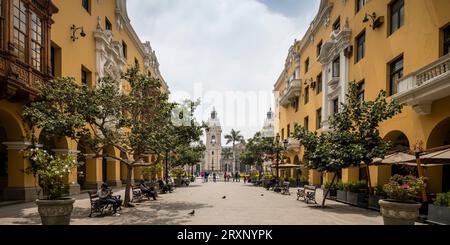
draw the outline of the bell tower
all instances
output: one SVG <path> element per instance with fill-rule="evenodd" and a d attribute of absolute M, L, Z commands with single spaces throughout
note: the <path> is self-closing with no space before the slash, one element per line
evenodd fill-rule
<path fill-rule="evenodd" d="M 211 173 L 221 171 L 221 156 L 222 146 L 221 142 L 222 136 L 222 131 L 219 119 L 218 120 L 218 115 L 215 109 L 213 110 L 207 124 L 208 128 L 206 130 L 206 138 L 205 145 L 206 149 L 204 155 L 204 160 L 202 168 L 202 171 Z"/>

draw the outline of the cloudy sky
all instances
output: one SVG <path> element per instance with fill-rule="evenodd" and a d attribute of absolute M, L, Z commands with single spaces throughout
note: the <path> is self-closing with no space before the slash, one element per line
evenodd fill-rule
<path fill-rule="evenodd" d="M 141 39 L 150 41 L 159 59 L 161 71 L 170 88 L 172 99 L 178 101 L 185 99 L 201 99 L 202 103 L 196 114 L 200 120 L 207 120 L 213 107 L 216 108 L 223 126 L 224 135 L 234 128 L 240 130 L 246 138 L 252 137 L 255 132 L 261 129 L 267 112 L 273 105 L 273 86 L 282 70 L 289 48 L 296 39 L 300 39 L 316 13 L 320 0 L 128 0 L 128 10 L 130 19 Z"/>

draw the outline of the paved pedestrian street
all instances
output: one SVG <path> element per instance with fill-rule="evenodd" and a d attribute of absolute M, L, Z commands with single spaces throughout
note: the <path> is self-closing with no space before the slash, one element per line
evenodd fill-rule
<path fill-rule="evenodd" d="M 77 195 L 71 224 L 80 225 L 124 225 L 128 224 L 149 225 L 382 225 L 382 219 L 378 212 L 362 209 L 331 201 L 327 201 L 327 207 L 323 209 L 314 204 L 309 205 L 296 199 L 295 189 L 291 189 L 292 195 L 290 196 L 268 191 L 261 187 L 256 187 L 250 184 L 238 183 L 202 183 L 198 180 L 186 188 L 177 188 L 173 194 L 159 195 L 158 201 L 145 201 L 136 204 L 136 207 L 123 209 L 120 216 L 93 217 L 89 219 L 90 205 L 88 194 Z M 0 207 L 0 224 L 22 224 L 39 225 L 40 221 L 36 206 L 33 202 Z M 322 191 L 317 192 L 319 202 Z M 193 216 L 189 214 L 192 210 L 196 210 Z M 123 190 L 116 193 L 123 195 Z"/>

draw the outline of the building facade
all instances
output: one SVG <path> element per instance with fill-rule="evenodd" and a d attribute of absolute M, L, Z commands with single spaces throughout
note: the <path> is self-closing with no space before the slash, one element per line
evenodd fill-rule
<path fill-rule="evenodd" d="M 138 64 L 142 72 L 162 81 L 162 90 L 168 92 L 168 87 L 160 73 L 158 60 L 149 42 L 142 43 L 131 25 L 126 8 L 126 0 L 95 1 L 91 0 L 0 0 L 1 28 L 0 80 L 0 189 L 3 200 L 18 200 L 33 201 L 36 197 L 35 179 L 21 171 L 30 165 L 29 161 L 23 157 L 23 149 L 30 145 L 30 133 L 20 116 L 24 106 L 37 96 L 37 84 L 53 78 L 62 77 L 72 77 L 80 84 L 84 83 L 91 87 L 95 87 L 99 78 L 109 76 L 116 79 L 125 94 L 130 86 L 120 79 L 120 74 L 128 67 Z M 80 169 L 74 171 L 68 180 L 71 195 L 79 193 L 81 188 L 97 188 L 103 181 L 119 187 L 126 178 L 126 168 L 117 161 L 106 159 L 83 159 L 87 163 Z M 38 131 L 38 137 L 43 146 L 56 154 L 76 154 L 85 152 L 74 141 L 67 139 L 47 140 Z M 109 153 L 120 157 L 120 150 L 112 148 L 105 148 Z M 143 178 L 141 169 L 135 169 L 135 179 Z M 149 156 L 148 162 L 156 158 Z"/>
<path fill-rule="evenodd" d="M 387 91 L 389 96 L 406 105 L 401 114 L 381 125 L 380 129 L 383 139 L 392 142 L 398 148 L 414 150 L 415 146 L 420 145 L 425 149 L 450 145 L 450 111 L 448 106 L 450 102 L 450 57 L 449 53 L 450 39 L 450 2 L 443 0 L 420 1 L 406 0 L 321 0 L 319 11 L 303 38 L 292 45 L 284 69 L 274 87 L 274 91 L 277 98 L 276 123 L 276 130 L 283 139 L 288 139 L 288 161 L 300 165 L 303 153 L 297 140 L 290 137 L 296 125 L 301 125 L 317 133 L 329 130 L 328 119 L 333 113 L 339 111 L 340 104 L 345 102 L 349 81 L 356 81 L 359 85 L 361 99 L 374 100 L 381 89 Z M 450 178 L 448 166 L 425 167 L 425 175 L 429 178 L 428 192 L 449 191 Z M 399 170 L 392 166 L 370 166 L 371 181 L 374 186 L 383 184 Z M 342 170 L 342 182 L 353 182 L 364 178 L 365 169 L 351 168 Z M 331 178 L 327 173 L 323 176 L 315 171 L 309 171 L 309 179 L 312 184 L 319 185 Z"/>
<path fill-rule="evenodd" d="M 222 171 L 221 167 L 222 151 L 222 146 L 221 142 L 222 138 L 222 130 L 219 118 L 217 113 L 215 109 L 211 112 L 211 116 L 207 122 L 206 137 L 205 146 L 206 148 L 204 154 L 203 163 L 201 169 L 202 172 L 218 172 Z"/>

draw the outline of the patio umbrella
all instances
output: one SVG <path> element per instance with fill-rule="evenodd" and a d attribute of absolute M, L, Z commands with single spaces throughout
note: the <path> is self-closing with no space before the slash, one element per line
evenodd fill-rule
<path fill-rule="evenodd" d="M 374 163 L 378 165 L 382 165 L 399 164 L 407 162 L 415 162 L 416 159 L 414 155 L 409 154 L 401 152 L 396 152 L 398 153 L 394 153 L 387 156 L 383 159 L 378 158 L 374 160 Z"/>
<path fill-rule="evenodd" d="M 295 168 L 300 167 L 300 165 L 290 164 L 281 164 L 277 167 L 282 168 Z M 277 165 L 273 165 L 271 166 L 275 168 L 276 166 Z"/>
<path fill-rule="evenodd" d="M 430 153 L 424 155 L 420 157 L 423 163 L 428 166 L 431 164 L 437 165 L 436 164 L 446 165 L 450 165 L 450 148 L 448 149 L 447 149 Z M 407 161 L 410 162 L 415 162 L 413 161 Z"/>

